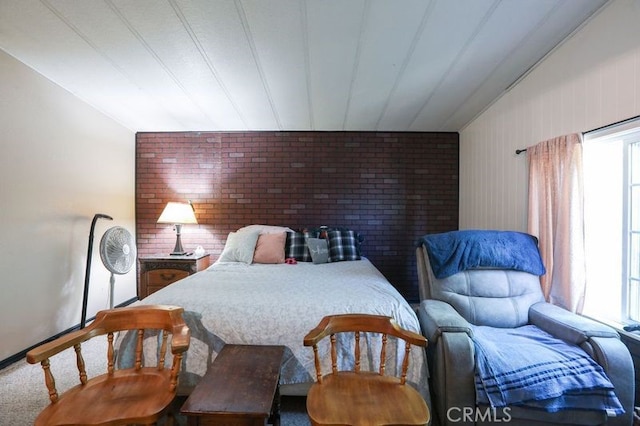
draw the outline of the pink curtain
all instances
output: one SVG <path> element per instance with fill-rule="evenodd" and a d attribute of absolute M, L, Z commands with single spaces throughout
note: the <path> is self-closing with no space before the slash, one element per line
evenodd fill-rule
<path fill-rule="evenodd" d="M 582 149 L 580 137 L 577 133 L 544 141 L 527 149 L 529 176 L 528 232 L 538 237 L 541 254 L 547 271 L 541 278 L 542 290 L 547 301 L 577 313 L 582 311 L 585 293 L 585 262 L 583 202 Z"/>

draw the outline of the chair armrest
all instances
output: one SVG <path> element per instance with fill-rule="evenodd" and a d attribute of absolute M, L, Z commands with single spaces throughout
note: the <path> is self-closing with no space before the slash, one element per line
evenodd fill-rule
<path fill-rule="evenodd" d="M 586 341 L 593 337 L 610 338 L 619 338 L 617 331 L 611 327 L 586 317 L 573 313 L 562 308 L 545 302 L 540 302 L 531 306 L 529 312 L 529 322 L 543 330 L 561 339 L 573 344 L 580 345 Z"/>
<path fill-rule="evenodd" d="M 624 407 L 625 413 L 614 418 L 609 418 L 606 424 L 614 426 L 621 425 L 631 425 L 633 422 L 633 416 L 635 393 L 635 383 L 634 364 L 630 352 L 621 339 L 616 339 L 597 337 L 592 337 L 582 346 L 604 370 L 614 387 L 616 395 Z"/>
<path fill-rule="evenodd" d="M 42 344 L 28 351 L 26 355 L 26 359 L 28 363 L 33 364 L 38 363 L 55 355 L 65 350 L 83 342 L 94 336 L 92 330 L 88 327 L 59 337 L 51 341 Z"/>
<path fill-rule="evenodd" d="M 432 405 L 435 412 L 439 414 L 442 425 L 453 423 L 446 421 L 447 410 L 453 407 L 460 410 L 475 407 L 474 366 L 474 345 L 471 339 L 472 334 L 471 325 L 448 303 L 436 300 L 427 299 L 422 301 L 418 309 L 418 314 L 423 333 L 429 341 L 427 349 Z M 473 423 L 461 422 L 466 425 Z"/>
<path fill-rule="evenodd" d="M 183 323 L 178 326 L 174 327 L 172 333 L 171 349 L 173 354 L 178 354 L 187 351 L 190 345 L 190 339 L 191 335 L 190 330 L 186 324 Z"/>
<path fill-rule="evenodd" d="M 441 334 L 446 332 L 465 333 L 471 337 L 472 333 L 470 324 L 449 304 L 445 302 L 437 300 L 428 299 L 421 302 L 418 312 L 419 319 L 423 333 L 429 341 L 434 342 L 439 338 Z"/>

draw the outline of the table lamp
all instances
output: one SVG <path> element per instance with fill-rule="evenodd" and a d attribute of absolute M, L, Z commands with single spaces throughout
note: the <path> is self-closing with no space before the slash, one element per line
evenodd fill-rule
<path fill-rule="evenodd" d="M 176 235 L 176 243 L 173 252 L 169 255 L 185 255 L 186 253 L 183 248 L 181 242 L 181 228 L 183 224 L 197 224 L 197 220 L 195 216 L 195 211 L 191 203 L 168 202 L 156 223 L 167 223 L 175 225 Z"/>

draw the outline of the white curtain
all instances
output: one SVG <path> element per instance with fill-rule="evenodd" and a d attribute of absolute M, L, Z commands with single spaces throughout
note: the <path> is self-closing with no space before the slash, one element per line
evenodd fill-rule
<path fill-rule="evenodd" d="M 577 313 L 581 312 L 584 304 L 585 288 L 585 256 L 583 202 L 582 148 L 579 134 L 571 134 L 544 141 L 527 149 L 529 177 L 528 233 L 538 237 L 541 254 L 547 271 L 541 278 L 542 290 L 547 301 Z"/>

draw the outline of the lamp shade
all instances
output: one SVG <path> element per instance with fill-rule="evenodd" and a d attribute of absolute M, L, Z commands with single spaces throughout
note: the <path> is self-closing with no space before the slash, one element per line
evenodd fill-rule
<path fill-rule="evenodd" d="M 197 220 L 192 205 L 187 203 L 168 202 L 156 223 L 185 224 L 197 224 Z"/>

